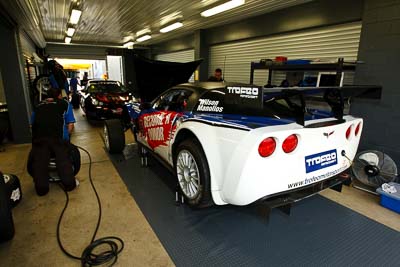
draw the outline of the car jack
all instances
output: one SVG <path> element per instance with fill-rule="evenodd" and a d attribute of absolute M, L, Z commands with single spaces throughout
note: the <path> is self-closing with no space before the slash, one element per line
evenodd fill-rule
<path fill-rule="evenodd" d="M 143 167 L 147 167 L 148 165 L 148 152 L 146 151 L 147 150 L 141 147 L 140 150 L 139 154 L 140 152 L 141 166 Z"/>
<path fill-rule="evenodd" d="M 180 191 L 180 187 L 178 183 L 177 182 L 175 189 L 175 205 L 177 206 L 181 206 L 179 205 L 184 204 L 184 197 L 182 193 Z"/>

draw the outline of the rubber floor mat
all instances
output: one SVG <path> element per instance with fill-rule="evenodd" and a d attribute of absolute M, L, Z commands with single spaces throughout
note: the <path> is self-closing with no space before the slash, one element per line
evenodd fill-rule
<path fill-rule="evenodd" d="M 278 210 L 273 210 L 268 221 L 260 216 L 253 207 L 219 206 L 194 211 L 185 205 L 175 206 L 175 179 L 166 169 L 153 159 L 149 159 L 149 168 L 140 167 L 140 160 L 136 155 L 125 161 L 122 155 L 112 156 L 113 163 L 148 221 L 172 259 L 177 266 L 400 266 L 400 233 L 342 206 L 319 195 L 306 199 L 295 204 L 289 216 Z"/>

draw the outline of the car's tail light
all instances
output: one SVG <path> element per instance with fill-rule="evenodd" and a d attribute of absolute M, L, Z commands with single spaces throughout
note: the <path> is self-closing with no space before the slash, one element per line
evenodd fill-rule
<path fill-rule="evenodd" d="M 350 125 L 347 130 L 346 133 L 346 138 L 349 140 L 351 136 L 351 134 L 352 126 Z"/>
<path fill-rule="evenodd" d="M 295 134 L 291 134 L 293 135 L 288 136 L 284 141 L 282 145 L 282 148 L 285 153 L 289 153 L 295 150 L 298 144 L 298 138 Z"/>
<path fill-rule="evenodd" d="M 358 124 L 355 130 L 355 136 L 358 136 L 359 133 L 361 128 L 361 122 L 359 123 Z"/>
<path fill-rule="evenodd" d="M 259 144 L 258 151 L 261 157 L 267 157 L 273 154 L 275 150 L 276 146 L 276 142 L 274 138 L 270 137 L 269 137 L 265 139 Z"/>

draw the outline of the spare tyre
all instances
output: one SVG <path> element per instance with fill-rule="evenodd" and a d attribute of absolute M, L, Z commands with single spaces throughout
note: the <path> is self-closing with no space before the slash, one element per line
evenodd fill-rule
<path fill-rule="evenodd" d="M 2 242 L 7 241 L 12 239 L 15 233 L 13 220 L 11 210 L 11 206 L 7 192 L 5 183 L 2 172 L 1 174 L 0 172 L 0 242 Z"/>
<path fill-rule="evenodd" d="M 48 92 L 51 87 L 50 79 L 48 74 L 43 74 L 38 76 L 37 76 L 33 82 L 33 93 L 35 100 L 35 105 L 39 103 L 48 96 Z"/>
<path fill-rule="evenodd" d="M 73 173 L 75 177 L 76 176 L 80 170 L 81 166 L 81 159 L 80 152 L 78 148 L 78 147 L 71 143 L 69 143 L 69 157 L 71 161 L 73 169 Z M 57 175 L 55 160 L 54 155 L 52 155 L 49 164 L 49 177 L 52 181 L 56 181 L 59 180 L 58 173 Z M 30 151 L 28 157 L 27 166 L 27 170 L 30 175 L 33 176 L 33 168 L 32 170 L 33 158 L 32 151 Z"/>
<path fill-rule="evenodd" d="M 4 174 L 3 176 L 5 183 L 6 192 L 8 196 L 8 198 L 10 202 L 11 208 L 13 208 L 18 205 L 22 198 L 22 192 L 20 182 L 18 177 L 14 175 L 10 174 Z"/>

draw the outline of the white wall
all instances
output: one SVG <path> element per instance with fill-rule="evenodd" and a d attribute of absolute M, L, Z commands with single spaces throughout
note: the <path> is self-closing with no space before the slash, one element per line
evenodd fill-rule
<path fill-rule="evenodd" d="M 113 80 L 119 81 L 123 83 L 124 79 L 123 73 L 122 58 L 121 56 L 107 56 L 107 67 L 108 79 Z"/>

